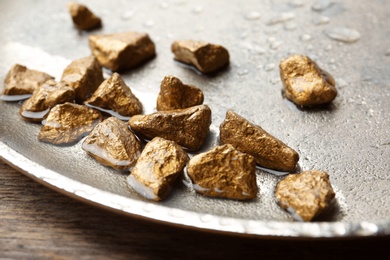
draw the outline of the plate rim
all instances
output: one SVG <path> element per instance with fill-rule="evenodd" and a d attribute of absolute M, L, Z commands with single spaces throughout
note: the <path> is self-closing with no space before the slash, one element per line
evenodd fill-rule
<path fill-rule="evenodd" d="M 199 213 L 155 204 L 150 202 L 141 201 L 98 189 L 92 186 L 76 181 L 57 172 L 47 168 L 33 161 L 11 148 L 4 142 L 0 140 L 0 159 L 28 177 L 53 190 L 69 197 L 103 209 L 129 216 L 171 225 L 179 227 L 219 233 L 262 238 L 295 239 L 310 238 L 310 239 L 339 238 L 349 238 L 383 236 L 390 235 L 390 220 L 374 222 L 367 221 L 355 222 L 296 222 L 266 221 L 250 219 L 243 219 Z"/>

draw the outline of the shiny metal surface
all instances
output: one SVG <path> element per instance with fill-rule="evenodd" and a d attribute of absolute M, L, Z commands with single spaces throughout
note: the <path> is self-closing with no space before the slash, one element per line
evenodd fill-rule
<path fill-rule="evenodd" d="M 218 128 L 228 109 L 232 109 L 263 128 L 300 153 L 299 165 L 302 170 L 317 169 L 327 171 L 336 193 L 336 203 L 330 212 L 315 222 L 303 223 L 296 221 L 276 205 L 273 193 L 275 184 L 283 177 L 266 172 L 262 169 L 257 169 L 258 196 L 254 201 L 244 202 L 205 198 L 185 185 L 186 178 L 178 182 L 174 192 L 167 200 L 157 203 L 147 201 L 128 187 L 126 181 L 127 174 L 110 169 L 99 164 L 81 149 L 81 143 L 66 147 L 59 147 L 37 141 L 40 125 L 24 122 L 18 115 L 20 103 L 0 101 L 0 158 L 32 178 L 69 196 L 131 216 L 137 216 L 185 227 L 251 236 L 294 239 L 299 238 L 350 237 L 390 235 L 390 144 L 390 48 L 387 43 L 390 36 L 390 2 L 377 0 L 366 3 L 349 0 L 332 2 L 296 0 L 286 1 L 186 1 L 182 0 L 160 1 L 140 1 L 135 4 L 128 1 L 82 1 L 103 19 L 103 29 L 90 32 L 78 32 L 73 26 L 64 1 L 23 1 L 5 0 L 0 2 L 0 30 L 2 37 L 0 45 L 0 79 L 2 83 L 7 72 L 14 63 L 20 63 L 30 68 L 44 71 L 59 79 L 64 68 L 73 60 L 90 54 L 87 41 L 88 34 L 127 31 L 143 31 L 148 33 L 157 46 L 157 56 L 140 68 L 120 74 L 145 106 L 145 113 L 154 112 L 161 80 L 167 75 L 174 75 L 184 82 L 201 88 L 205 96 L 205 103 L 213 110 L 213 121 L 209 140 L 203 150 L 207 150 L 218 143 Z M 280 60 L 292 53 L 306 54 L 334 76 L 339 94 L 330 108 L 320 110 L 300 110 L 282 97 L 278 66 Z M 220 44 L 230 50 L 231 63 L 228 69 L 213 76 L 200 75 L 174 61 L 169 46 L 177 39 L 198 39 Z"/>

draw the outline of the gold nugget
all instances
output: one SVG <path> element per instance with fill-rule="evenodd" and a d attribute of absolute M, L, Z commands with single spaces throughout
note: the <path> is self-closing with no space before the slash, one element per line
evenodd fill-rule
<path fill-rule="evenodd" d="M 48 114 L 50 109 L 56 105 L 61 104 L 67 102 L 73 102 L 75 97 L 75 93 L 73 88 L 69 86 L 69 84 L 65 82 L 57 82 L 53 80 L 48 80 L 37 88 L 29 99 L 24 102 L 19 112 L 23 119 L 34 122 L 41 122 L 44 117 Z"/>
<path fill-rule="evenodd" d="M 102 23 L 100 18 L 95 15 L 88 7 L 82 4 L 77 3 L 73 2 L 68 2 L 67 5 L 68 10 L 71 16 L 73 22 L 77 29 L 82 30 L 90 30 L 95 29 L 101 27 Z"/>
<path fill-rule="evenodd" d="M 124 32 L 120 33 L 101 35 L 93 35 L 89 36 L 89 45 L 93 55 L 98 59 L 101 65 L 113 71 L 119 71 L 134 68 L 149 60 L 155 56 L 155 46 L 148 34 L 136 32 Z"/>
<path fill-rule="evenodd" d="M 227 111 L 225 119 L 220 126 L 220 141 L 224 144 L 230 144 L 240 151 L 252 155 L 260 166 L 271 169 L 282 171 L 287 171 L 291 172 L 295 171 L 296 165 L 299 159 L 299 156 L 297 152 L 273 136 L 268 133 L 259 126 L 252 123 L 230 110 Z"/>
<path fill-rule="evenodd" d="M 73 61 L 67 66 L 63 72 L 61 80 L 68 82 L 70 86 L 74 88 L 76 95 L 76 102 L 80 104 L 92 95 L 98 87 L 104 80 L 101 67 L 98 62 L 96 58 L 92 56 L 81 58 Z"/>
<path fill-rule="evenodd" d="M 193 66 L 203 73 L 210 73 L 215 72 L 224 68 L 229 64 L 229 53 L 226 48 L 220 45 L 213 44 L 201 41 L 187 40 L 181 41 L 176 41 L 172 43 L 171 49 L 174 55 L 174 58 L 179 61 Z"/>
<path fill-rule="evenodd" d="M 34 90 L 38 88 L 40 85 L 49 80 L 53 79 L 55 78 L 46 73 L 34 70 L 29 69 L 25 66 L 19 64 L 15 64 L 10 70 L 7 74 L 4 81 L 4 86 L 5 86 L 3 94 L 9 96 L 13 95 L 20 96 L 24 96 L 24 99 L 27 99 L 26 94 L 32 94 Z M 19 100 L 18 98 L 14 100 Z"/>
<path fill-rule="evenodd" d="M 206 105 L 198 105 L 190 108 L 166 111 L 161 111 L 146 115 L 135 115 L 129 120 L 129 124 L 134 132 L 150 140 L 156 137 L 160 137 L 174 141 L 180 145 L 191 150 L 198 150 L 205 141 L 208 135 L 211 122 L 211 109 Z"/>
<path fill-rule="evenodd" d="M 294 55 L 282 60 L 279 65 L 281 78 L 284 88 L 284 96 L 299 106 L 311 106 L 327 104 L 333 101 L 337 95 L 337 91 L 335 87 L 335 82 L 332 76 L 328 73 L 320 69 L 317 64 L 308 57 L 303 55 Z"/>
<path fill-rule="evenodd" d="M 275 195 L 280 206 L 288 211 L 297 219 L 303 221 L 310 221 L 328 208 L 335 196 L 335 192 L 334 192 L 329 179 L 329 175 L 325 171 L 311 170 L 309 171 L 305 171 L 299 174 L 291 174 L 277 184 L 275 191 Z"/>
<path fill-rule="evenodd" d="M 86 105 L 96 107 L 97 109 L 102 108 L 100 109 L 116 112 L 120 115 L 117 116 L 126 117 L 123 119 L 128 120 L 131 116 L 142 113 L 142 105 L 138 98 L 134 95 L 121 77 L 118 73 L 113 73 L 112 76 L 104 81 L 103 82 L 89 99 L 84 102 Z"/>
<path fill-rule="evenodd" d="M 110 117 L 97 125 L 82 143 L 82 149 L 84 150 L 102 164 L 120 170 L 126 170 L 135 165 L 136 162 L 141 153 L 141 145 L 139 141 L 129 129 L 126 123 L 115 117 Z"/>
<path fill-rule="evenodd" d="M 41 141 L 51 143 L 57 145 L 74 143 L 78 141 L 84 136 L 88 134 L 103 118 L 99 111 L 93 109 L 86 106 L 67 102 L 67 103 L 56 105 L 50 111 L 38 135 L 38 139 Z"/>
<path fill-rule="evenodd" d="M 258 190 L 256 182 L 256 161 L 252 156 L 238 151 L 230 144 L 216 147 L 210 151 L 196 155 L 189 161 L 187 169 L 188 174 L 193 184 L 194 189 L 198 192 L 207 196 L 243 200 L 252 199 L 256 197 Z"/>
<path fill-rule="evenodd" d="M 204 97 L 203 92 L 198 88 L 194 86 L 183 84 L 181 80 L 175 77 L 171 76 L 165 76 L 161 83 L 160 90 L 157 101 L 157 110 L 161 111 L 168 110 L 181 109 L 203 104 Z"/>
<path fill-rule="evenodd" d="M 171 190 L 174 183 L 183 170 L 189 158 L 185 151 L 179 145 L 172 141 L 166 140 L 162 138 L 156 137 L 146 145 L 134 168 L 132 170 L 128 178 L 128 184 L 139 193 L 148 199 L 159 201 L 165 199 Z"/>

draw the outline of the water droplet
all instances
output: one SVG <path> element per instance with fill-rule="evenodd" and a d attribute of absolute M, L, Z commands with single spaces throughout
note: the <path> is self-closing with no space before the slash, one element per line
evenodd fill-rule
<path fill-rule="evenodd" d="M 259 46 L 254 46 L 253 50 L 255 54 L 261 55 L 265 53 L 266 51 L 265 49 Z"/>
<path fill-rule="evenodd" d="M 324 50 L 325 48 L 325 51 L 329 51 L 333 48 L 331 44 L 330 43 L 329 45 L 325 46 Z"/>
<path fill-rule="evenodd" d="M 255 11 L 252 11 L 248 13 L 244 16 L 246 18 L 244 19 L 251 20 L 258 20 L 261 16 L 261 14 L 260 13 Z"/>
<path fill-rule="evenodd" d="M 295 14 L 291 12 L 285 12 L 287 13 L 282 13 L 275 16 L 269 20 L 267 24 L 270 25 L 279 24 L 277 23 L 282 23 L 286 22 L 295 18 Z"/>
<path fill-rule="evenodd" d="M 248 37 L 249 35 L 249 33 L 245 31 L 246 32 L 242 32 L 239 37 L 242 39 L 244 39 Z"/>
<path fill-rule="evenodd" d="M 321 12 L 329 8 L 329 7 L 334 3 L 329 0 L 317 0 L 313 3 L 312 8 L 312 10 L 319 12 Z"/>
<path fill-rule="evenodd" d="M 165 9 L 167 9 L 169 6 L 170 5 L 166 2 L 162 2 L 159 4 L 160 8 Z"/>
<path fill-rule="evenodd" d="M 371 117 L 374 116 L 374 110 L 373 109 L 369 109 L 368 111 L 368 115 Z"/>
<path fill-rule="evenodd" d="M 243 76 L 249 73 L 250 72 L 246 69 L 242 69 L 237 72 L 237 73 L 239 76 Z"/>
<path fill-rule="evenodd" d="M 273 63 L 269 63 L 270 64 L 267 64 L 264 66 L 264 70 L 267 71 L 271 71 L 275 68 L 275 64 Z"/>
<path fill-rule="evenodd" d="M 153 20 L 149 20 L 145 22 L 144 21 L 144 26 L 147 27 L 153 27 L 154 25 L 154 21 Z"/>
<path fill-rule="evenodd" d="M 390 48 L 386 50 L 385 54 L 386 56 L 390 56 Z"/>
<path fill-rule="evenodd" d="M 330 22 L 330 18 L 326 16 L 315 16 L 312 20 L 313 24 L 317 25 L 321 25 L 328 24 Z"/>
<path fill-rule="evenodd" d="M 199 14 L 203 12 L 203 7 L 201 6 L 197 6 L 196 8 L 195 6 L 192 10 L 193 13 L 195 14 Z"/>
<path fill-rule="evenodd" d="M 329 28 L 324 31 L 327 36 L 332 39 L 339 41 L 348 43 L 352 43 L 358 41 L 361 37 L 360 33 L 357 30 L 345 27 L 332 27 L 334 28 Z"/>
<path fill-rule="evenodd" d="M 280 78 L 278 77 L 274 77 L 270 78 L 270 83 L 274 85 L 279 84 L 280 84 Z"/>
<path fill-rule="evenodd" d="M 291 6 L 297 8 L 295 7 L 300 7 L 304 6 L 304 1 L 302 0 L 291 0 L 291 2 L 289 3 Z"/>
<path fill-rule="evenodd" d="M 203 26 L 199 26 L 195 28 L 195 32 L 203 32 L 205 29 L 205 27 Z"/>
<path fill-rule="evenodd" d="M 288 31 L 292 31 L 296 29 L 298 26 L 297 24 L 293 22 L 288 22 L 290 23 L 286 23 L 284 26 L 284 29 Z"/>
<path fill-rule="evenodd" d="M 344 79 L 340 78 L 341 79 L 336 80 L 337 87 L 342 88 L 347 86 L 348 84 Z"/>
<path fill-rule="evenodd" d="M 304 35 L 301 35 L 300 39 L 303 41 L 307 41 L 311 40 L 311 36 L 307 34 L 302 34 Z"/>
<path fill-rule="evenodd" d="M 275 41 L 270 44 L 270 48 L 273 50 L 277 50 L 279 47 L 283 45 L 283 41 Z"/>
<path fill-rule="evenodd" d="M 124 20 L 128 20 L 132 18 L 135 14 L 137 12 L 134 10 L 128 10 L 123 13 L 121 18 Z"/>

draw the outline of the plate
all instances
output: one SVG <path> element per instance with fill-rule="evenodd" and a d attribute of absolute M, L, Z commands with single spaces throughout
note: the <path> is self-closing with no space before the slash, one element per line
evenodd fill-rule
<path fill-rule="evenodd" d="M 141 197 L 126 185 L 127 173 L 115 171 L 98 163 L 81 149 L 80 142 L 73 146 L 60 147 L 37 141 L 40 124 L 25 123 L 18 114 L 21 103 L 0 101 L 0 158 L 35 180 L 62 193 L 97 206 L 131 216 L 195 229 L 239 235 L 272 238 L 342 238 L 390 235 L 390 179 L 389 175 L 390 141 L 390 50 L 387 44 L 390 34 L 389 17 L 390 3 L 377 0 L 367 5 L 350 0 L 340 2 L 295 0 L 287 1 L 191 1 L 176 0 L 166 1 L 140 1 L 135 5 L 123 0 L 108 4 L 107 1 L 82 1 L 103 19 L 103 29 L 87 32 L 79 32 L 74 28 L 66 9 L 66 1 L 24 1 L 6 0 L 0 2 L 0 27 L 3 37 L 0 47 L 0 80 L 4 80 L 6 74 L 13 64 L 18 63 L 49 73 L 59 79 L 63 70 L 72 60 L 90 55 L 88 35 L 126 31 L 146 31 L 156 44 L 157 56 L 142 67 L 120 74 L 144 105 L 146 114 L 154 111 L 161 80 L 167 75 L 174 75 L 185 83 L 197 86 L 203 90 L 206 104 L 213 110 L 211 133 L 202 152 L 218 144 L 219 126 L 224 119 L 227 110 L 231 109 L 261 127 L 300 153 L 299 167 L 303 170 L 318 169 L 328 172 L 336 194 L 336 202 L 326 214 L 312 223 L 298 222 L 275 204 L 274 187 L 283 177 L 257 168 L 257 182 L 260 190 L 256 199 L 251 202 L 206 198 L 185 185 L 185 178 L 179 181 L 171 195 L 163 202 L 151 202 Z M 278 65 L 280 60 L 293 53 L 306 54 L 335 77 L 339 95 L 327 109 L 301 110 L 282 97 Z M 221 44 L 230 51 L 231 63 L 228 69 L 212 76 L 205 76 L 174 61 L 170 48 L 172 41 L 181 39 L 195 39 Z M 112 72 L 105 71 L 106 77 Z"/>

